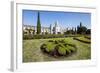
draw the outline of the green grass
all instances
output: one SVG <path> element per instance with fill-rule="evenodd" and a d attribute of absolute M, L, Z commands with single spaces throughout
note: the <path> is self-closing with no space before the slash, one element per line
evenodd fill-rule
<path fill-rule="evenodd" d="M 59 38 L 45 39 L 39 39 L 27 40 L 23 40 L 23 62 L 36 62 L 51 61 L 55 61 L 70 60 L 82 60 L 91 59 L 91 44 L 87 44 L 76 40 L 73 40 L 73 37 L 70 37 L 66 38 Z M 61 57 L 57 58 L 46 55 L 48 54 L 43 54 L 41 51 L 40 46 L 44 43 L 45 43 L 49 40 L 61 40 L 64 39 L 64 41 L 65 41 L 70 44 L 75 44 L 77 48 L 77 52 L 74 54 L 70 56 L 66 57 Z M 53 46 L 54 48 L 53 44 L 49 44 L 49 52 Z M 67 46 L 71 49 L 74 50 L 73 47 Z M 63 54 L 64 52 L 65 54 L 64 50 L 61 50 Z"/>

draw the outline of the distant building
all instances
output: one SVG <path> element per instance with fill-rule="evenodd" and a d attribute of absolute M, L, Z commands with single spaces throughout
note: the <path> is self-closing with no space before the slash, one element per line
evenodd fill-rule
<path fill-rule="evenodd" d="M 31 34 L 32 35 L 37 34 L 37 26 L 28 25 L 24 25 L 23 28 L 23 33 L 26 34 Z M 50 31 L 50 28 L 48 27 L 41 27 L 41 34 L 44 34 L 48 33 L 49 35 Z"/>
<path fill-rule="evenodd" d="M 37 30 L 37 27 L 36 26 L 28 25 L 23 25 L 23 33 L 26 34 L 36 34 Z"/>
<path fill-rule="evenodd" d="M 56 23 L 52 24 L 48 27 L 41 27 L 41 34 L 62 34 L 68 29 L 61 29 L 61 28 L 58 23 L 59 22 L 54 22 Z M 37 34 L 37 26 L 27 25 L 23 25 L 23 33 L 26 34 L 31 34 L 32 35 Z"/>
<path fill-rule="evenodd" d="M 55 22 L 55 26 L 54 24 L 53 29 L 50 30 L 53 30 L 53 34 L 61 34 L 61 29 L 58 25 L 58 22 Z"/>

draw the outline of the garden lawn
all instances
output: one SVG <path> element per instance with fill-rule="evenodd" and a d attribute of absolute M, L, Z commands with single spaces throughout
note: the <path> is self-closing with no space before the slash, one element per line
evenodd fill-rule
<path fill-rule="evenodd" d="M 87 44 L 73 39 L 73 37 L 68 37 L 66 38 L 59 38 L 45 39 L 39 39 L 27 40 L 23 40 L 23 62 L 36 62 L 51 61 L 55 61 L 70 60 L 82 60 L 91 59 L 91 44 Z M 49 40 L 61 40 L 59 39 L 63 39 L 67 42 L 70 43 L 75 44 L 77 48 L 77 52 L 69 56 L 65 57 L 53 57 L 43 53 L 40 48 L 40 46 L 44 43 L 45 43 Z"/>

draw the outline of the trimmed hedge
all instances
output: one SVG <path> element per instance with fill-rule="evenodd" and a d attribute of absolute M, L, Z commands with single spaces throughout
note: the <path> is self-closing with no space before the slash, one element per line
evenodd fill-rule
<path fill-rule="evenodd" d="M 60 55 L 66 55 L 66 48 L 64 47 L 59 47 L 58 52 Z"/>
<path fill-rule="evenodd" d="M 72 39 L 77 40 L 84 43 L 90 44 L 92 42 L 90 40 L 82 38 L 77 38 L 75 37 Z"/>
<path fill-rule="evenodd" d="M 58 34 L 44 34 L 46 35 L 38 34 L 34 35 L 30 34 L 29 35 L 23 34 L 23 38 L 24 40 L 31 39 L 43 39 L 54 38 L 58 38 L 71 37 L 79 37 L 83 35 L 70 35 Z"/>
<path fill-rule="evenodd" d="M 42 35 L 36 34 L 38 35 L 23 35 L 23 38 L 24 40 L 29 39 L 42 39 L 55 38 L 63 38 L 65 36 L 62 34 L 50 34 Z"/>
<path fill-rule="evenodd" d="M 75 47 L 77 46 L 73 44 L 69 44 L 63 40 L 54 40 L 56 41 L 52 40 L 49 40 L 49 41 L 41 45 L 40 49 L 45 53 L 46 53 L 55 57 L 56 56 L 67 56 L 75 52 L 76 52 L 77 48 Z"/>
<path fill-rule="evenodd" d="M 56 46 L 51 43 L 47 43 L 47 48 L 45 49 L 47 52 L 51 52 L 55 49 L 53 48 Z"/>
<path fill-rule="evenodd" d="M 91 38 L 91 36 L 83 36 L 86 38 L 90 40 Z"/>

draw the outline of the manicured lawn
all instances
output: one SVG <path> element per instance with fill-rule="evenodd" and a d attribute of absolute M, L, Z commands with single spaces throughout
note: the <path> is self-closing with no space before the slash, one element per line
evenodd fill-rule
<path fill-rule="evenodd" d="M 39 62 L 42 61 L 40 62 L 47 61 L 54 61 L 69 60 L 82 60 L 91 59 L 91 44 L 87 44 L 73 39 L 73 37 L 69 37 L 67 38 L 60 38 L 46 39 L 39 39 L 27 40 L 23 40 L 23 62 Z M 61 40 L 59 39 L 63 39 L 67 42 L 70 43 L 75 44 L 77 48 L 77 52 L 72 55 L 65 57 L 56 57 L 58 58 L 54 57 L 53 57 L 43 53 L 40 48 L 40 46 L 44 43 L 45 43 L 49 40 Z"/>

